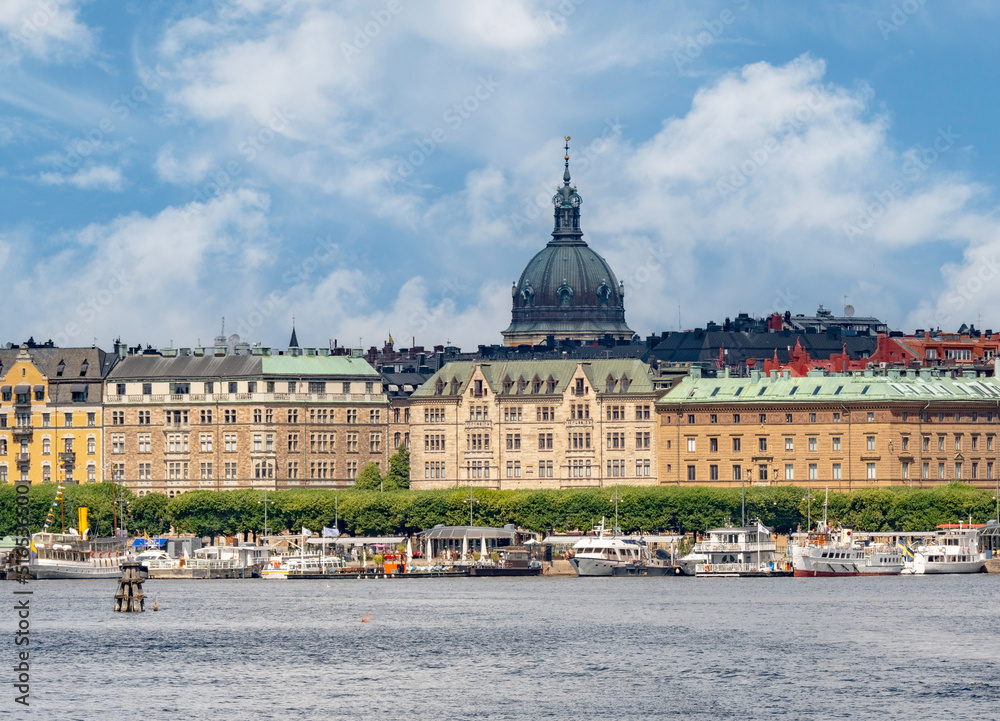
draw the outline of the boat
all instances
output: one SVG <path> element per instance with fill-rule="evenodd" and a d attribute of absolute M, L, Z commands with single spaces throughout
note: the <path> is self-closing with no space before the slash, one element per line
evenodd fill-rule
<path fill-rule="evenodd" d="M 848 528 L 831 530 L 821 523 L 815 531 L 811 531 L 791 545 L 792 553 L 792 564 L 795 577 L 879 576 L 897 576 L 904 570 L 904 557 L 901 549 L 897 546 L 883 543 L 864 543 L 852 537 L 852 530 Z"/>
<path fill-rule="evenodd" d="M 36 580 L 55 579 L 98 579 L 121 578 L 120 564 L 128 559 L 126 545 L 127 539 L 123 537 L 112 537 L 88 539 L 71 530 L 63 533 L 41 532 L 32 535 L 28 574 Z"/>
<path fill-rule="evenodd" d="M 792 574 L 790 563 L 777 557 L 776 544 L 772 537 L 772 531 L 757 520 L 753 525 L 717 528 L 707 531 L 707 539 L 695 544 L 692 553 L 682 559 L 696 577 L 788 576 Z"/>
<path fill-rule="evenodd" d="M 906 560 L 906 569 L 909 574 L 957 574 L 986 572 L 987 555 L 979 547 L 979 530 L 982 526 L 963 524 L 944 524 L 937 526 L 934 537 L 927 543 L 916 545 L 912 548 L 912 559 Z"/>
<path fill-rule="evenodd" d="M 321 556 L 317 554 L 304 554 L 306 555 L 272 556 L 267 564 L 260 572 L 261 577 L 267 579 L 286 579 L 293 576 L 312 576 L 327 573 L 329 569 L 324 567 Z"/>
<path fill-rule="evenodd" d="M 649 557 L 644 544 L 636 539 L 623 537 L 616 534 L 605 535 L 605 522 L 602 517 L 601 523 L 593 528 L 596 535 L 584 537 L 572 547 L 573 556 L 568 561 L 578 576 L 615 576 L 614 569 L 647 564 Z"/>

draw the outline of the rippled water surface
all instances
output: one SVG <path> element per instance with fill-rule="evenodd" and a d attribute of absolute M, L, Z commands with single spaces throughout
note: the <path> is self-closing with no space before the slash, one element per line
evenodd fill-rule
<path fill-rule="evenodd" d="M 33 583 L 31 713 L 16 716 L 59 720 L 128 718 L 143 721 L 183 719 L 616 719 L 639 718 L 734 719 L 756 718 L 988 719 L 1000 716 L 999 620 L 1000 576 L 975 576 L 822 579 L 560 578 L 482 578 L 379 581 L 148 581 L 147 598 L 159 597 L 159 613 L 113 614 L 114 581 L 54 581 Z M 10 600 L 14 583 L 0 585 Z M 9 689 L 3 710 L 14 708 Z"/>

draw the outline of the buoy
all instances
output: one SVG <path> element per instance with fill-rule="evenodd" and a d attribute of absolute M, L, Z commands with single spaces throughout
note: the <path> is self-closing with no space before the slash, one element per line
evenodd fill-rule
<path fill-rule="evenodd" d="M 157 596 L 154 600 L 153 609 L 152 607 L 153 612 L 158 611 L 158 598 Z"/>
<path fill-rule="evenodd" d="M 369 617 L 368 616 L 364 616 L 361 620 L 362 623 L 366 623 L 369 621 Z"/>

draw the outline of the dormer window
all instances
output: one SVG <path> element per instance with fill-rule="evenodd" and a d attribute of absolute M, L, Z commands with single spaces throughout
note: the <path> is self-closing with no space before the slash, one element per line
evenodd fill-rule
<path fill-rule="evenodd" d="M 613 393 L 615 388 L 616 382 L 614 378 L 609 375 L 606 380 L 606 393 Z"/>
<path fill-rule="evenodd" d="M 620 389 L 622 393 L 626 393 L 628 391 L 630 384 L 630 380 L 627 376 L 623 375 L 620 382 Z"/>
<path fill-rule="evenodd" d="M 547 394 L 554 394 L 555 392 L 557 383 L 555 379 L 550 375 L 547 381 Z"/>
<path fill-rule="evenodd" d="M 542 387 L 541 379 L 537 376 L 535 376 L 532 382 L 532 394 L 539 394 L 541 391 L 541 385 Z"/>
<path fill-rule="evenodd" d="M 474 381 L 474 392 L 475 396 L 480 397 L 483 395 L 483 381 L 478 379 Z"/>
<path fill-rule="evenodd" d="M 89 368 L 89 362 L 85 359 L 81 365 L 80 371 L 79 375 L 82 377 L 86 376 Z"/>
<path fill-rule="evenodd" d="M 577 378 L 575 382 L 575 394 L 579 396 L 584 394 L 584 378 Z"/>
<path fill-rule="evenodd" d="M 513 387 L 513 382 L 509 376 L 505 376 L 503 380 L 503 394 L 511 394 Z"/>
<path fill-rule="evenodd" d="M 527 386 L 527 382 L 523 376 L 520 376 L 518 380 L 518 393 L 525 393 Z"/>
<path fill-rule="evenodd" d="M 445 385 L 443 381 L 439 379 L 435 385 L 435 395 L 442 395 L 444 390 Z"/>
<path fill-rule="evenodd" d="M 451 395 L 458 395 L 460 388 L 460 383 L 457 378 L 458 377 L 453 377 L 451 384 L 451 392 L 450 390 Z"/>
<path fill-rule="evenodd" d="M 63 376 L 65 369 L 65 360 L 60 360 L 56 370 L 56 375 L 59 377 Z"/>

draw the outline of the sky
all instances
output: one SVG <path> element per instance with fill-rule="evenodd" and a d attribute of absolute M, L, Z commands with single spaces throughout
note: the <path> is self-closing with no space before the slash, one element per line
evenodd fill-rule
<path fill-rule="evenodd" d="M 584 237 L 626 284 L 626 320 L 639 335 L 697 327 L 741 313 L 813 313 L 820 304 L 839 313 L 847 303 L 900 329 L 1000 328 L 1000 220 L 997 216 L 1000 95 L 993 86 L 1000 61 L 1000 5 L 984 0 L 945 3 L 917 0 L 851 2 L 512 0 L 326 2 L 319 0 L 4 0 L 0 5 L 0 250 L 7 310 L 1 342 L 52 339 L 61 346 L 126 343 L 181 347 L 210 344 L 221 328 L 266 346 L 285 347 L 294 320 L 302 346 L 380 346 L 392 334 L 397 346 L 451 343 L 469 349 L 498 342 L 510 319 L 510 285 L 552 233 L 551 195 L 561 180 L 564 136 L 571 136 L 571 173 L 581 195 Z"/>

